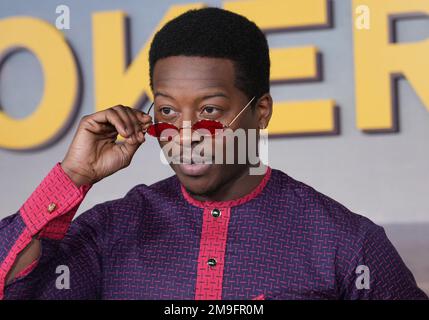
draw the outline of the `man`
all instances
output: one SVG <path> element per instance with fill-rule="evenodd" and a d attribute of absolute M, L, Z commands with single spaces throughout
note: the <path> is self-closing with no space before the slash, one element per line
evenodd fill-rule
<path fill-rule="evenodd" d="M 185 134 L 186 127 L 209 129 L 220 123 L 220 129 L 252 131 L 267 128 L 272 112 L 272 99 L 269 92 L 269 52 L 266 38 L 257 26 L 242 16 L 218 8 L 207 8 L 187 12 L 165 25 L 155 36 L 150 49 L 150 76 L 154 99 L 154 124 L 149 115 L 127 107 L 117 106 L 82 118 L 71 145 L 63 161 L 55 166 L 17 213 L 0 221 L 0 297 L 7 299 L 299 299 L 426 299 L 426 295 L 417 287 L 414 279 L 381 228 L 366 218 L 351 212 L 342 205 L 282 172 L 264 165 L 263 174 L 250 174 L 250 170 L 262 163 L 198 163 L 195 158 L 185 159 L 185 147 L 193 151 L 206 141 L 215 146 L 209 135 L 190 139 Z M 135 152 L 144 141 L 146 131 L 157 137 L 163 148 L 171 143 L 180 144 L 179 163 L 171 163 L 176 175 L 149 186 L 142 184 L 135 186 L 122 198 L 98 204 L 71 222 L 80 204 L 93 184 L 129 165 Z M 162 140 L 162 127 L 177 128 L 175 133 Z M 126 138 L 124 142 L 116 143 L 117 133 Z"/>

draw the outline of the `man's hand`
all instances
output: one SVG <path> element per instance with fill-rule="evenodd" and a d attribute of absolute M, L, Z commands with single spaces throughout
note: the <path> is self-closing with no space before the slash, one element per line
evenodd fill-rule
<path fill-rule="evenodd" d="M 123 168 L 128 166 L 136 151 L 145 140 L 144 135 L 148 127 L 152 122 L 151 117 L 144 112 L 120 105 L 119 105 L 96 113 L 82 117 L 72 142 L 63 161 L 61 163 L 62 168 L 77 186 L 85 184 L 93 184 Z M 125 138 L 124 142 L 116 142 L 118 133 Z"/>

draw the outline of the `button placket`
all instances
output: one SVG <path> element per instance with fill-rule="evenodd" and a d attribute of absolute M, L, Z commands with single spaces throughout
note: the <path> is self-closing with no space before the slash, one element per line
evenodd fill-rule
<path fill-rule="evenodd" d="M 226 207 L 222 208 L 213 206 L 204 208 L 202 230 L 200 244 L 200 250 L 198 260 L 198 269 L 196 283 L 196 290 L 195 295 L 196 299 L 221 299 L 222 293 L 222 284 L 226 247 L 228 236 L 228 228 L 230 217 L 230 208 Z"/>

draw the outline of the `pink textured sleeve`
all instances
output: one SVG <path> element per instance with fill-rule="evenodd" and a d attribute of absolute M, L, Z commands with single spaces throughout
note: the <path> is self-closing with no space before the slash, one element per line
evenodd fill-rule
<path fill-rule="evenodd" d="M 4 298 L 4 289 L 8 272 L 10 271 L 19 254 L 31 241 L 33 237 L 54 239 L 59 240 L 64 237 L 79 206 L 92 185 L 85 185 L 78 188 L 63 170 L 59 161 L 43 180 L 19 210 L 18 219 L 11 219 L 3 223 L 10 224 L 7 228 L 3 228 L 2 246 L 0 248 L 0 300 Z M 14 277 L 14 281 L 18 278 L 24 277 L 30 273 L 38 264 L 38 258 Z"/>
<path fill-rule="evenodd" d="M 64 236 L 79 206 L 92 185 L 85 185 L 78 188 L 63 170 L 59 161 L 39 185 L 19 210 L 22 218 L 26 225 L 32 237 L 39 233 L 38 237 L 44 237 L 54 239 L 62 239 Z"/>

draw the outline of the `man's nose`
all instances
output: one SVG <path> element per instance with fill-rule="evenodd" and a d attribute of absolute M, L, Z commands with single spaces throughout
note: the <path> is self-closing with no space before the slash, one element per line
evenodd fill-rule
<path fill-rule="evenodd" d="M 179 134 L 175 137 L 174 141 L 184 147 L 188 147 L 190 148 L 194 146 L 200 142 L 201 140 L 201 136 L 200 138 L 198 134 L 193 134 L 192 130 L 192 126 L 195 122 L 194 120 L 194 122 L 190 120 L 183 120 L 182 125 L 179 130 Z"/>

